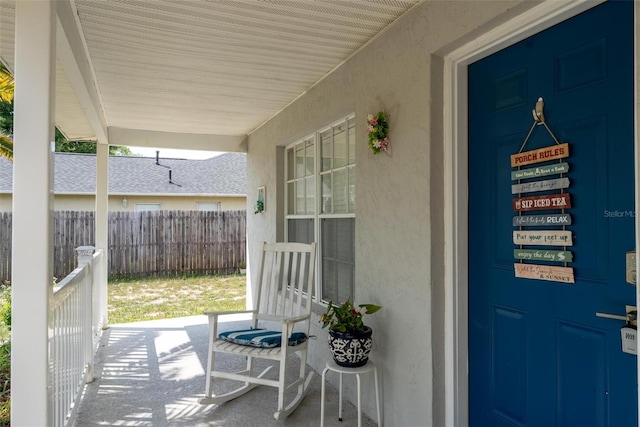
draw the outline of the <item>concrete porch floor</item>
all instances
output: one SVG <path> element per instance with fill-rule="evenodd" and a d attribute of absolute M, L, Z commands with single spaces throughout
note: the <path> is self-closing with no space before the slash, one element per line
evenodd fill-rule
<path fill-rule="evenodd" d="M 207 319 L 204 315 L 193 317 L 114 325 L 104 332 L 96 358 L 95 381 L 86 386 L 83 399 L 78 409 L 75 426 L 151 426 L 155 427 L 176 426 L 226 426 L 230 427 L 269 426 L 320 426 L 321 373 L 315 373 L 308 394 L 298 408 L 285 420 L 277 421 L 272 417 L 277 405 L 277 389 L 263 385 L 238 398 L 220 405 L 200 405 L 197 401 L 204 394 L 208 328 Z M 354 405 L 343 402 L 343 422 L 338 422 L 338 390 L 327 382 L 325 426 L 357 426 L 357 411 Z M 219 326 L 221 331 L 246 326 L 246 322 L 235 319 Z M 235 357 L 219 361 L 238 370 L 242 367 L 242 358 Z M 363 415 L 363 426 L 376 426 L 375 422 Z M 291 371 L 297 371 L 297 357 Z M 345 381 L 356 380 L 345 376 Z"/>

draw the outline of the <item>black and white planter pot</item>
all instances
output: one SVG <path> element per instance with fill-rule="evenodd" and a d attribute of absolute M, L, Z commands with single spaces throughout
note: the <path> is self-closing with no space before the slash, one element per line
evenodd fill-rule
<path fill-rule="evenodd" d="M 372 346 L 372 329 L 366 326 L 366 330 L 362 332 L 342 332 L 329 330 L 329 348 L 337 365 L 345 367 L 357 367 L 364 366 L 367 362 Z"/>

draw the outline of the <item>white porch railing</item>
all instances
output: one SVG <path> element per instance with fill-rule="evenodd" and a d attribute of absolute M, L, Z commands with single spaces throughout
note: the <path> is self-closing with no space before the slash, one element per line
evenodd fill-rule
<path fill-rule="evenodd" d="M 54 288 L 50 308 L 49 331 L 50 335 L 49 356 L 50 364 L 49 425 L 55 427 L 72 425 L 85 382 L 93 382 L 94 355 L 102 329 L 101 320 L 98 286 L 106 286 L 106 279 L 103 275 L 100 263 L 105 262 L 103 252 L 99 250 L 95 252 L 92 246 L 77 247 L 78 267 Z"/>

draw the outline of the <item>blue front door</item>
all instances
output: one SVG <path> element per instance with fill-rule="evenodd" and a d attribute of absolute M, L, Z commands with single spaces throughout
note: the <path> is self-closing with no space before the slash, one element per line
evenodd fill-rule
<path fill-rule="evenodd" d="M 634 305 L 636 289 L 625 281 L 625 253 L 634 249 L 633 2 L 607 2 L 469 66 L 469 397 L 471 426 L 637 426 L 637 392 L 636 357 L 621 350 L 621 330 L 625 322 L 595 316 L 595 312 L 625 314 L 625 305 Z M 539 97 L 544 98 L 546 123 L 561 143 L 569 143 L 570 157 L 531 165 L 522 168 L 566 162 L 570 170 L 544 179 L 569 178 L 570 186 L 564 190 L 538 191 L 520 196 L 569 193 L 572 208 L 518 212 L 514 210 L 512 188 L 511 155 L 519 152 L 533 121 L 532 111 Z M 515 249 L 572 251 L 573 262 L 565 263 L 536 260 L 522 263 L 561 267 L 558 281 L 572 267 L 576 283 L 515 277 Z M 513 231 L 569 230 L 574 244 L 568 247 L 515 245 Z M 573 222 L 563 227 L 552 223 L 542 227 L 513 226 L 513 216 L 559 214 L 569 213 Z M 557 145 L 544 126 L 536 126 L 522 151 Z"/>

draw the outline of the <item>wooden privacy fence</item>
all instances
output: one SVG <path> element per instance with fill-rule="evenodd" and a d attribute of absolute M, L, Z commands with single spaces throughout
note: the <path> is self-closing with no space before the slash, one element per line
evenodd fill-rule
<path fill-rule="evenodd" d="M 236 271 L 240 262 L 245 262 L 246 234 L 246 211 L 160 211 L 139 213 L 119 212 L 111 212 L 109 216 L 109 273 L 119 275 L 174 275 L 188 273 L 208 274 L 217 273 L 226 274 Z"/>
<path fill-rule="evenodd" d="M 246 211 L 158 211 L 154 212 L 109 212 L 109 237 L 109 275 L 156 276 L 191 274 L 227 274 L 235 272 L 240 264 L 245 262 L 246 246 Z M 54 276 L 60 279 L 66 276 L 76 267 L 75 247 L 94 244 L 95 212 L 56 211 L 54 215 Z M 0 213 L 0 280 L 9 280 L 11 275 L 11 231 L 12 213 Z"/>

